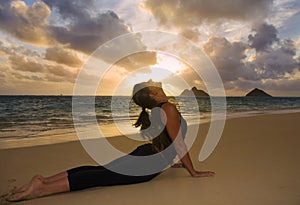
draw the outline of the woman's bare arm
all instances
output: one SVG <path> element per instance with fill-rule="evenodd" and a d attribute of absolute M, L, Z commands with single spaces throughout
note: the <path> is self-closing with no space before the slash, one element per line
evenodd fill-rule
<path fill-rule="evenodd" d="M 184 166 L 189 172 L 193 177 L 201 177 L 212 176 L 216 173 L 209 171 L 196 171 L 194 168 L 185 143 L 182 136 L 181 131 L 180 120 L 180 116 L 174 104 L 169 103 L 165 103 L 162 107 L 164 114 L 163 114 L 166 121 L 166 128 L 169 135 L 174 144 L 175 149 L 181 160 Z"/>

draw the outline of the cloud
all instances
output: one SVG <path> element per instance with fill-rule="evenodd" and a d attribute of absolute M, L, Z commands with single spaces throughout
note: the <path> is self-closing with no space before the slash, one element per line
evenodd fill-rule
<path fill-rule="evenodd" d="M 27 75 L 17 72 L 12 72 L 9 74 L 17 80 L 24 81 L 24 80 L 27 81 L 25 80 L 34 81 L 43 81 L 44 79 L 38 76 L 33 74 Z"/>
<path fill-rule="evenodd" d="M 255 59 L 254 63 L 256 67 L 257 71 L 255 71 L 259 74 L 260 78 L 267 79 L 277 79 L 282 77 L 287 73 L 291 73 L 296 69 L 300 70 L 299 62 L 300 61 L 295 58 L 296 56 L 296 50 L 295 43 L 291 40 L 282 40 L 277 47 L 265 52 L 258 52 Z"/>
<path fill-rule="evenodd" d="M 277 91 L 284 91 L 283 94 L 285 94 L 289 92 L 299 92 L 300 82 L 300 78 L 296 79 L 288 79 L 282 78 L 284 79 L 279 79 L 275 81 L 271 80 L 268 80 L 262 85 L 266 88 L 271 89 Z"/>
<path fill-rule="evenodd" d="M 267 49 L 275 42 L 279 40 L 277 36 L 277 30 L 274 26 L 269 24 L 264 23 L 259 25 L 254 26 L 253 30 L 255 33 L 253 36 L 252 34 L 248 36 L 250 44 L 251 47 L 256 49 L 258 51 L 263 51 Z"/>
<path fill-rule="evenodd" d="M 60 82 L 67 81 L 71 83 L 74 83 L 76 78 L 77 74 L 76 72 L 72 71 L 66 67 L 59 65 L 45 65 L 46 69 L 47 69 L 46 78 L 49 81 L 56 82 Z"/>
<path fill-rule="evenodd" d="M 58 64 L 56 64 L 50 63 L 46 61 L 41 61 L 40 59 L 24 56 L 26 55 L 15 54 L 14 55 L 10 55 L 8 58 L 8 65 L 12 70 L 13 75 L 18 77 L 18 79 L 30 79 L 35 80 L 31 77 L 34 76 L 39 76 L 39 80 L 43 79 L 46 81 L 52 81 L 56 82 L 63 81 L 74 82 L 76 77 L 77 71 L 71 70 L 71 68 Z"/>
<path fill-rule="evenodd" d="M 130 32 L 130 28 L 113 11 L 108 11 L 104 13 L 97 13 L 93 0 L 82 1 L 78 0 L 74 1 L 68 0 L 63 1 L 57 0 L 49 0 L 35 2 L 32 6 L 28 7 L 24 1 L 20 0 L 8 0 L 10 1 L 0 3 L 0 29 L 23 41 L 37 44 L 41 44 L 58 42 L 62 44 L 68 44 L 70 48 L 90 54 L 102 44 L 107 41 L 112 39 L 120 35 Z M 53 11 L 58 11 L 58 13 L 52 12 Z"/>
<path fill-rule="evenodd" d="M 180 93 L 177 94 L 179 95 L 182 91 L 182 88 L 186 88 L 186 85 L 187 83 L 191 89 L 192 87 L 196 86 L 199 90 L 200 89 L 206 90 L 205 84 L 196 71 L 195 71 L 190 67 L 186 65 L 185 64 L 185 69 L 181 70 L 179 73 L 175 73 L 173 74 L 169 77 L 163 80 L 164 84 L 167 85 L 169 85 L 168 84 L 173 86 L 178 90 L 180 90 Z M 184 80 L 185 84 L 181 83 L 184 82 L 181 80 Z"/>
<path fill-rule="evenodd" d="M 68 0 L 64 1 L 58 0 L 44 0 L 44 2 L 52 8 L 58 10 L 59 16 L 60 14 L 60 19 L 64 19 L 64 24 L 60 25 L 55 24 L 49 25 L 48 29 L 54 39 L 63 44 L 68 44 L 70 48 L 84 52 L 88 54 L 92 53 L 95 50 L 102 44 L 120 35 L 125 34 L 130 32 L 130 28 L 126 25 L 124 21 L 119 18 L 117 14 L 112 11 L 107 11 L 103 13 L 100 13 L 96 10 L 95 5 L 93 0 L 84 1 L 76 0 L 72 1 Z"/>
<path fill-rule="evenodd" d="M 15 79 L 22 80 L 45 81 L 52 81 L 59 82 L 59 80 L 65 82 L 74 82 L 78 70 L 68 66 L 78 65 L 78 63 L 82 63 L 77 56 L 75 52 L 70 50 L 57 47 L 58 48 L 50 48 L 50 51 L 47 49 L 45 54 L 49 59 L 43 59 L 42 55 L 36 52 L 24 47 L 20 45 L 15 45 L 5 41 L 0 41 L 0 49 L 4 54 L 3 59 L 4 61 L 1 66 L 1 71 L 7 75 L 1 77 L 9 78 L 8 75 Z M 57 63 L 56 61 L 52 62 L 55 57 L 54 51 L 58 51 L 56 54 L 64 58 L 61 62 Z M 58 57 L 54 60 L 61 61 Z M 66 66 L 66 64 L 70 64 Z"/>
<path fill-rule="evenodd" d="M 136 69 L 145 67 L 156 64 L 157 61 L 156 56 L 156 52 L 151 51 L 147 51 L 146 46 L 142 42 L 142 36 L 138 34 L 131 34 L 125 36 L 121 38 L 118 38 L 102 47 L 93 54 L 93 57 L 104 60 L 108 63 L 117 65 L 125 68 L 129 71 L 132 71 Z"/>
<path fill-rule="evenodd" d="M 37 72 L 41 73 L 45 71 L 44 67 L 35 59 L 29 58 L 23 55 L 15 54 L 16 55 L 11 55 L 9 56 L 9 60 L 11 64 L 12 69 L 19 71 L 30 72 Z"/>
<path fill-rule="evenodd" d="M 12 68 L 18 72 L 37 72 L 55 76 L 57 77 L 48 79 L 57 81 L 59 74 L 63 74 L 71 83 L 73 76 L 73 69 L 70 73 L 70 79 L 66 76 L 69 66 L 74 67 L 80 67 L 83 63 L 77 52 L 82 52 L 89 55 L 101 45 L 110 40 L 123 34 L 127 34 L 131 32 L 130 27 L 112 11 L 108 11 L 100 13 L 93 0 L 82 1 L 78 0 L 68 0 L 64 1 L 56 0 L 45 0 L 42 2 L 35 2 L 29 8 L 23 0 L 8 0 L 10 1 L 0 3 L 0 29 L 10 34 L 19 40 L 36 44 L 42 44 L 49 43 L 48 48 L 35 49 L 29 46 L 25 47 L 21 44 L 9 43 L 0 40 L 0 47 L 1 55 L 4 55 Z M 117 63 L 130 71 L 134 69 L 151 65 L 156 63 L 156 52 L 143 53 L 126 56 Z M 145 50 L 144 46 L 139 35 L 132 35 L 133 37 L 128 41 L 112 46 L 115 48 L 111 52 L 101 56 L 105 60 L 109 63 L 116 63 L 109 60 L 115 51 L 126 53 L 128 49 Z M 51 65 L 57 68 L 52 69 Z M 39 49 L 39 52 L 34 51 Z"/>
<path fill-rule="evenodd" d="M 36 2 L 30 7 L 27 6 L 24 1 L 18 0 L 12 0 L 8 1 L 0 2 L 0 29 L 16 37 L 17 38 L 27 42 L 39 44 L 48 44 L 51 40 L 47 34 L 45 30 L 46 24 L 51 12 L 50 8 L 46 4 L 42 2 Z"/>
<path fill-rule="evenodd" d="M 28 56 L 35 57 L 41 57 L 41 54 L 36 51 L 31 50 L 21 45 L 15 44 L 9 41 L 1 40 L 0 41 L 0 51 L 4 53 L 4 55 L 8 56 L 13 54 L 13 55 L 17 53 Z"/>
<path fill-rule="evenodd" d="M 117 62 L 116 63 L 117 66 L 120 66 L 126 68 L 127 71 L 133 71 L 137 69 L 147 67 L 147 66 L 156 64 L 156 52 L 152 52 L 148 51 L 150 52 L 141 52 L 133 54 L 130 55 L 124 58 Z"/>
<path fill-rule="evenodd" d="M 59 42 L 67 45 L 71 48 L 89 54 L 93 52 L 105 43 L 121 35 L 130 33 L 131 31 L 130 27 L 121 19 L 120 19 L 116 13 L 112 11 L 108 11 L 99 14 L 95 7 L 95 2 L 91 0 L 87 1 L 73 0 L 75 1 L 45 0 L 45 2 L 52 8 L 57 9 L 62 18 L 64 18 L 66 23 L 63 25 L 52 25 L 48 27 L 51 36 Z M 116 63 L 111 61 L 112 57 L 116 53 L 130 53 L 129 50 L 137 51 L 145 48 L 139 35 L 132 35 L 132 37 L 125 42 L 118 41 L 118 44 L 113 45 L 110 49 L 98 56 L 109 63 Z M 130 55 L 124 59 L 120 60 L 119 65 L 124 67 L 129 70 L 132 70 L 136 68 L 152 65 L 156 63 L 156 52 L 149 52 L 137 55 Z"/>
<path fill-rule="evenodd" d="M 295 73 L 299 73 L 300 69 L 300 59 L 297 55 L 297 42 L 287 39 L 280 39 L 275 35 L 271 36 L 268 40 L 266 31 L 272 31 L 268 33 L 276 34 L 277 30 L 274 26 L 265 24 L 253 38 L 249 40 L 248 44 L 243 42 L 231 42 L 227 39 L 223 37 L 211 37 L 204 45 L 204 49 L 215 65 L 219 72 L 227 90 L 234 89 L 250 89 L 259 86 L 264 87 L 268 81 L 268 85 L 274 84 L 281 85 L 289 80 L 296 81 L 293 77 Z M 272 89 L 269 85 L 268 89 Z"/>
<path fill-rule="evenodd" d="M 243 71 L 242 70 L 245 66 L 243 61 L 246 57 L 246 50 L 248 47 L 248 45 L 242 42 L 236 42 L 230 43 L 226 38 L 218 37 L 211 37 L 208 41 L 204 46 L 204 50 L 212 60 L 219 72 L 221 76 L 224 81 L 229 81 L 236 80 L 240 76 Z"/>
<path fill-rule="evenodd" d="M 277 79 L 251 80 L 244 80 L 236 81 L 234 85 L 234 89 L 235 91 L 239 90 L 239 92 L 243 95 L 247 93 L 244 91 L 249 91 L 255 87 L 259 87 L 259 88 L 271 93 L 276 93 L 277 96 L 287 96 L 287 95 L 291 96 L 295 96 L 299 95 L 300 79 L 300 73 L 297 71 L 296 73 L 293 73 L 293 76 L 297 75 L 298 72 L 298 77 L 286 77 Z"/>
<path fill-rule="evenodd" d="M 170 25 L 182 28 L 198 26 L 205 21 L 214 21 L 230 19 L 233 20 L 248 20 L 252 21 L 256 19 L 264 19 L 267 15 L 271 7 L 273 0 L 254 0 L 252 1 L 242 0 L 222 1 L 216 0 L 144 0 L 143 5 L 147 10 L 151 12 L 154 17 L 158 20 L 160 24 L 165 25 Z"/>
<path fill-rule="evenodd" d="M 90 13 L 95 11 L 94 2 L 96 1 L 92 0 L 84 0 L 86 1 L 74 0 L 75 1 L 67 0 L 62 1 L 60 0 L 43 0 L 43 2 L 44 2 L 52 8 L 57 8 L 63 19 L 69 18 L 73 18 L 77 19 L 77 20 L 82 18 L 86 19 L 90 17 Z"/>
<path fill-rule="evenodd" d="M 25 95 L 23 94 L 32 95 L 46 95 L 44 94 L 51 95 L 56 95 L 61 93 L 64 94 L 72 94 L 73 84 L 61 77 L 57 77 L 53 75 L 45 73 L 41 73 L 21 72 L 13 69 L 7 64 L 0 64 L 0 71 L 4 71 L 0 73 L 0 93 L 6 95 L 16 94 L 17 95 Z"/>
<path fill-rule="evenodd" d="M 99 15 L 95 17 L 90 16 L 85 19 L 74 19 L 69 25 L 65 26 L 48 26 L 49 31 L 54 38 L 59 42 L 63 44 L 69 44 L 70 48 L 84 52 L 88 54 L 92 53 L 94 51 L 102 44 L 120 35 L 128 33 L 130 31 L 123 21 L 118 18 L 114 12 L 110 11 Z"/>
<path fill-rule="evenodd" d="M 53 47 L 50 47 L 46 49 L 45 59 L 69 66 L 74 67 L 79 67 L 83 64 L 82 60 L 78 57 L 77 53 L 73 50 L 64 48 L 61 46 L 57 46 Z"/>

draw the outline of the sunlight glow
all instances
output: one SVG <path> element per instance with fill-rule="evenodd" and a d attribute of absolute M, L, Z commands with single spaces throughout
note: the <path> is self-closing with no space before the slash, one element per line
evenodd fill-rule
<path fill-rule="evenodd" d="M 134 72 L 134 78 L 131 79 L 127 82 L 132 85 L 133 85 L 139 82 L 148 81 L 150 78 L 154 81 L 163 81 L 163 80 L 179 73 L 186 68 L 183 63 L 182 64 L 179 60 L 172 56 L 164 54 L 157 53 L 157 64 L 154 65 L 148 68 L 143 69 L 139 69 L 139 71 L 138 72 Z"/>
<path fill-rule="evenodd" d="M 175 73 L 182 70 L 183 69 L 185 69 L 185 67 L 182 62 L 177 59 L 176 57 L 164 54 L 157 53 L 157 64 L 153 66 L 156 67 L 163 68 L 170 71 L 170 72 Z"/>
<path fill-rule="evenodd" d="M 175 75 L 180 75 L 181 71 L 185 69 L 186 69 L 185 65 L 176 58 L 176 57 L 169 55 L 158 53 L 157 54 L 157 64 L 154 65 L 146 68 L 142 68 L 130 73 L 125 76 L 124 75 L 123 81 L 116 87 L 121 87 L 115 93 L 119 95 L 122 93 L 126 93 L 125 88 L 130 91 L 134 85 L 141 82 L 145 82 L 149 80 L 158 81 L 163 83 L 163 87 L 165 90 L 167 94 L 172 95 L 176 94 L 179 92 L 178 88 L 172 87 L 170 84 L 170 78 Z M 164 80 L 168 80 L 168 83 L 164 82 Z"/>
<path fill-rule="evenodd" d="M 173 56 L 168 55 L 164 54 L 157 53 L 157 64 L 154 65 L 149 68 L 150 69 L 150 73 L 147 74 L 147 77 L 155 81 L 162 81 L 167 78 L 173 75 L 175 75 L 179 73 L 184 69 L 185 69 L 184 65 L 176 58 Z"/>

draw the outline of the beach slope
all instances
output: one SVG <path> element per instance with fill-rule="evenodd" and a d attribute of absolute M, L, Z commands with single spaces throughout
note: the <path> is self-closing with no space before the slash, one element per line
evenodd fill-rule
<path fill-rule="evenodd" d="M 292 114 L 282 114 L 264 115 L 232 119 L 226 121 L 225 129 L 220 142 L 211 156 L 204 162 L 198 162 L 198 155 L 208 129 L 209 124 L 200 125 L 200 129 L 197 139 L 192 148 L 191 155 L 196 167 L 200 170 L 214 170 L 217 174 L 212 178 L 191 178 L 186 170 L 178 168 L 169 169 L 150 182 L 141 184 L 100 188 L 95 188 L 77 192 L 60 194 L 18 203 L 26 205 L 68 204 L 77 205 L 87 204 L 91 205 L 106 204 L 104 205 L 115 204 L 130 205 L 134 204 L 153 205 L 167 204 L 178 205 L 186 204 L 191 205 L 197 204 L 214 205 L 228 204 L 249 205 L 280 205 L 284 204 L 291 205 L 300 205 L 300 127 L 299 129 L 300 113 Z M 0 190 L 2 195 L 13 187 L 27 182 L 33 175 L 38 173 L 47 176 L 66 169 L 82 165 L 96 164 L 84 150 L 79 142 L 71 142 L 58 144 L 12 149 L 0 149 L 1 172 L 0 177 Z M 125 151 L 129 151 L 139 144 L 131 140 L 127 140 L 123 137 L 111 138 L 113 144 L 121 144 Z M 0 204 L 10 204 L 2 199 Z"/>

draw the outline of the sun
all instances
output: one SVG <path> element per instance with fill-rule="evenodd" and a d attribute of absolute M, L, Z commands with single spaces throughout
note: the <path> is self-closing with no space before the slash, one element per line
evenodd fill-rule
<path fill-rule="evenodd" d="M 178 74 L 180 71 L 186 69 L 186 68 L 183 63 L 179 61 L 176 57 L 169 55 L 165 54 L 157 53 L 157 62 L 155 65 L 151 66 L 150 67 L 151 72 L 149 75 L 152 80 L 157 81 L 162 81 L 170 76 Z"/>
<path fill-rule="evenodd" d="M 157 53 L 157 64 L 153 66 L 165 69 L 171 71 L 169 72 L 175 73 L 181 70 L 185 69 L 185 67 L 183 63 L 178 59 L 175 57 L 174 56 L 165 54 Z"/>
<path fill-rule="evenodd" d="M 157 64 L 147 67 L 140 68 L 130 72 L 125 75 L 121 74 L 121 78 L 117 79 L 118 75 L 114 72 L 109 77 L 107 82 L 113 82 L 107 84 L 109 88 L 101 89 L 114 94 L 112 95 L 126 95 L 130 93 L 134 85 L 141 82 L 145 82 L 151 79 L 152 80 L 158 82 L 163 82 L 163 87 L 167 92 L 173 94 L 178 92 L 174 85 L 178 84 L 178 78 L 172 78 L 175 76 L 180 76 L 183 70 L 187 69 L 186 65 L 179 60 L 175 57 L 170 55 L 157 53 Z M 110 90 L 114 87 L 113 91 Z M 114 81 L 111 80 L 114 79 Z"/>

